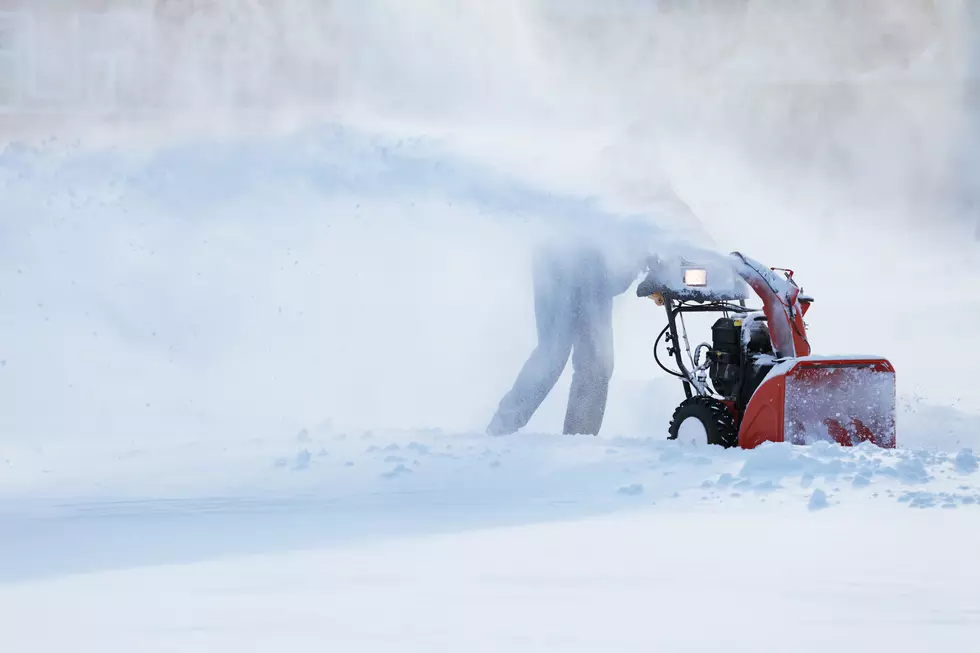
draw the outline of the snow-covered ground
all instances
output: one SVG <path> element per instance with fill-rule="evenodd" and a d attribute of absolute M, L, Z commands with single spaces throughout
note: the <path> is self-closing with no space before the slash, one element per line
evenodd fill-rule
<path fill-rule="evenodd" d="M 650 650 L 704 651 L 851 650 L 960 650 L 980 632 L 980 566 L 976 563 L 980 493 L 977 458 L 969 452 L 773 445 L 749 452 L 702 449 L 657 439 L 575 438 L 538 434 L 509 438 L 442 432 L 338 432 L 322 426 L 279 440 L 248 440 L 220 447 L 198 442 L 98 450 L 84 444 L 16 452 L 6 460 L 0 507 L 0 602 L 6 650 L 17 651 L 251 651 L 329 646 L 345 650 Z"/>
<path fill-rule="evenodd" d="M 5 642 L 15 650 L 186 651 L 249 651 L 334 648 L 362 651 L 400 650 L 643 651 L 655 648 L 677 651 L 856 651 L 879 647 L 897 651 L 968 649 L 977 631 L 976 567 L 965 562 L 976 551 L 970 521 L 942 511 L 908 516 L 882 507 L 815 517 L 778 511 L 648 510 L 612 518 L 384 541 L 359 546 L 220 560 L 176 567 L 155 567 L 62 579 L 0 590 L 5 616 Z M 931 548 L 909 535 L 914 530 L 944 533 L 949 539 Z"/>
<path fill-rule="evenodd" d="M 358 54 L 339 68 L 336 113 L 302 125 L 226 121 L 185 132 L 163 124 L 78 133 L 31 146 L 0 133 L 0 207 L 0 651 L 436 651 L 969 651 L 980 638 L 980 398 L 975 389 L 980 258 L 970 221 L 931 213 L 895 216 L 901 197 L 856 205 L 840 185 L 795 162 L 806 155 L 740 150 L 724 118 L 740 101 L 714 104 L 708 121 L 680 86 L 659 114 L 644 92 L 601 98 L 541 57 L 515 2 L 443 15 L 435 6 L 347 3 L 366 40 L 332 43 Z M 816 302 L 807 317 L 816 354 L 877 353 L 896 363 L 899 399 L 898 448 L 769 445 L 747 452 L 667 442 L 666 427 L 682 389 L 655 366 L 650 349 L 665 317 L 630 291 L 615 302 L 616 368 L 604 429 L 598 437 L 558 436 L 570 376 L 566 374 L 524 433 L 495 439 L 481 433 L 534 343 L 527 238 L 539 221 L 604 220 L 649 209 L 649 170 L 660 161 L 698 220 L 659 219 L 666 248 L 677 239 L 791 268 Z M 897 145 L 886 151 L 900 174 L 875 180 L 883 187 L 929 166 Z M 827 146 L 874 153 L 874 140 L 841 128 Z M 771 107 L 783 130 L 807 122 L 788 104 Z M 912 148 L 941 160 L 947 132 Z M 877 128 L 912 134 L 897 108 Z M 956 114 L 938 90 L 930 101 Z M 847 184 L 868 182 L 852 167 Z"/>

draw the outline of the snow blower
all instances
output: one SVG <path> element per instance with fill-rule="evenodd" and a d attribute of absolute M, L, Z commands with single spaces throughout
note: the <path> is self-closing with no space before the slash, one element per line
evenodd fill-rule
<path fill-rule="evenodd" d="M 737 252 L 704 265 L 680 259 L 679 264 L 651 261 L 649 273 L 637 288 L 637 296 L 650 298 L 667 310 L 667 324 L 654 343 L 654 358 L 662 370 L 682 380 L 686 399 L 676 408 L 668 430 L 669 439 L 691 440 L 726 447 L 754 448 L 766 441 L 808 444 L 823 440 L 851 446 L 868 441 L 886 449 L 896 447 L 895 370 L 888 360 L 879 356 L 812 356 L 804 318 L 813 301 L 796 283 L 792 269 L 768 268 Z M 713 323 L 711 342 L 704 342 L 691 349 L 683 316 L 694 313 L 720 313 L 720 317 Z M 657 351 L 665 339 L 667 355 L 673 357 L 678 369 L 669 369 Z M 762 302 L 761 310 L 747 307 L 752 289 Z"/>

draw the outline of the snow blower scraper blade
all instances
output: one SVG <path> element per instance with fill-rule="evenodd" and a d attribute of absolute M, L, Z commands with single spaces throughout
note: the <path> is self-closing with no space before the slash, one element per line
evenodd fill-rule
<path fill-rule="evenodd" d="M 894 448 L 896 444 L 896 415 L 895 372 L 888 360 L 877 357 L 804 357 L 787 361 L 773 368 L 747 407 L 739 444 L 745 448 L 753 448 L 765 441 L 781 441 L 803 445 L 821 441 L 835 442 L 843 446 L 853 446 L 867 441 L 883 448 Z M 772 436 L 781 433 L 782 438 Z"/>

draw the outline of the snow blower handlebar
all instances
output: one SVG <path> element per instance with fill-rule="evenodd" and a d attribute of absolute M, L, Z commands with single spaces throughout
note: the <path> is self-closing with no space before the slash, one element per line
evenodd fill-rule
<path fill-rule="evenodd" d="M 661 305 L 666 297 L 680 302 L 691 301 L 701 303 L 725 301 L 744 301 L 748 295 L 740 281 L 749 286 L 761 298 L 770 328 L 774 349 L 778 357 L 806 356 L 811 353 L 803 317 L 813 298 L 801 295 L 801 289 L 793 280 L 793 271 L 787 270 L 785 276 L 738 252 L 734 252 L 727 257 L 706 256 L 707 264 L 694 264 L 683 260 L 671 265 L 658 258 L 648 261 L 649 274 L 637 289 L 638 296 L 654 298 Z"/>
<path fill-rule="evenodd" d="M 719 312 L 742 314 L 750 312 L 744 303 L 748 296 L 746 285 L 754 291 L 762 301 L 774 353 L 778 359 L 810 355 L 810 349 L 803 317 L 811 299 L 800 295 L 801 290 L 792 278 L 792 270 L 782 270 L 785 276 L 738 252 L 734 252 L 726 257 L 708 256 L 698 264 L 683 260 L 670 264 L 659 258 L 648 260 L 648 275 L 637 289 L 637 296 L 652 298 L 667 309 L 668 323 L 658 341 L 669 332 L 668 354 L 674 358 L 679 371 L 670 370 L 657 358 L 657 363 L 664 370 L 684 380 L 685 392 L 689 397 L 695 392 L 703 395 L 709 392 L 698 362 L 698 348 L 692 353 L 683 319 L 683 312 Z"/>

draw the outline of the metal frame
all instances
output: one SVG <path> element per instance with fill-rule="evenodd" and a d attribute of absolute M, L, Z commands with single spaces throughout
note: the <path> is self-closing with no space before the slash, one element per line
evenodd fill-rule
<path fill-rule="evenodd" d="M 706 384 L 701 384 L 697 378 L 697 369 L 689 370 L 684 361 L 681 349 L 680 336 L 685 339 L 687 355 L 691 358 L 692 365 L 697 365 L 691 352 L 687 334 L 687 330 L 682 317 L 684 313 L 722 313 L 727 317 L 728 313 L 746 314 L 759 311 L 747 307 L 744 298 L 738 298 L 738 304 L 733 304 L 730 299 L 721 298 L 703 303 L 691 304 L 670 294 L 663 293 L 664 306 L 667 314 L 670 345 L 673 349 L 673 356 L 678 368 L 684 377 L 682 381 L 686 397 L 690 399 L 695 395 L 692 386 L 697 389 L 699 395 L 714 395 L 708 391 Z M 677 316 L 681 316 L 681 328 L 677 329 Z"/>

